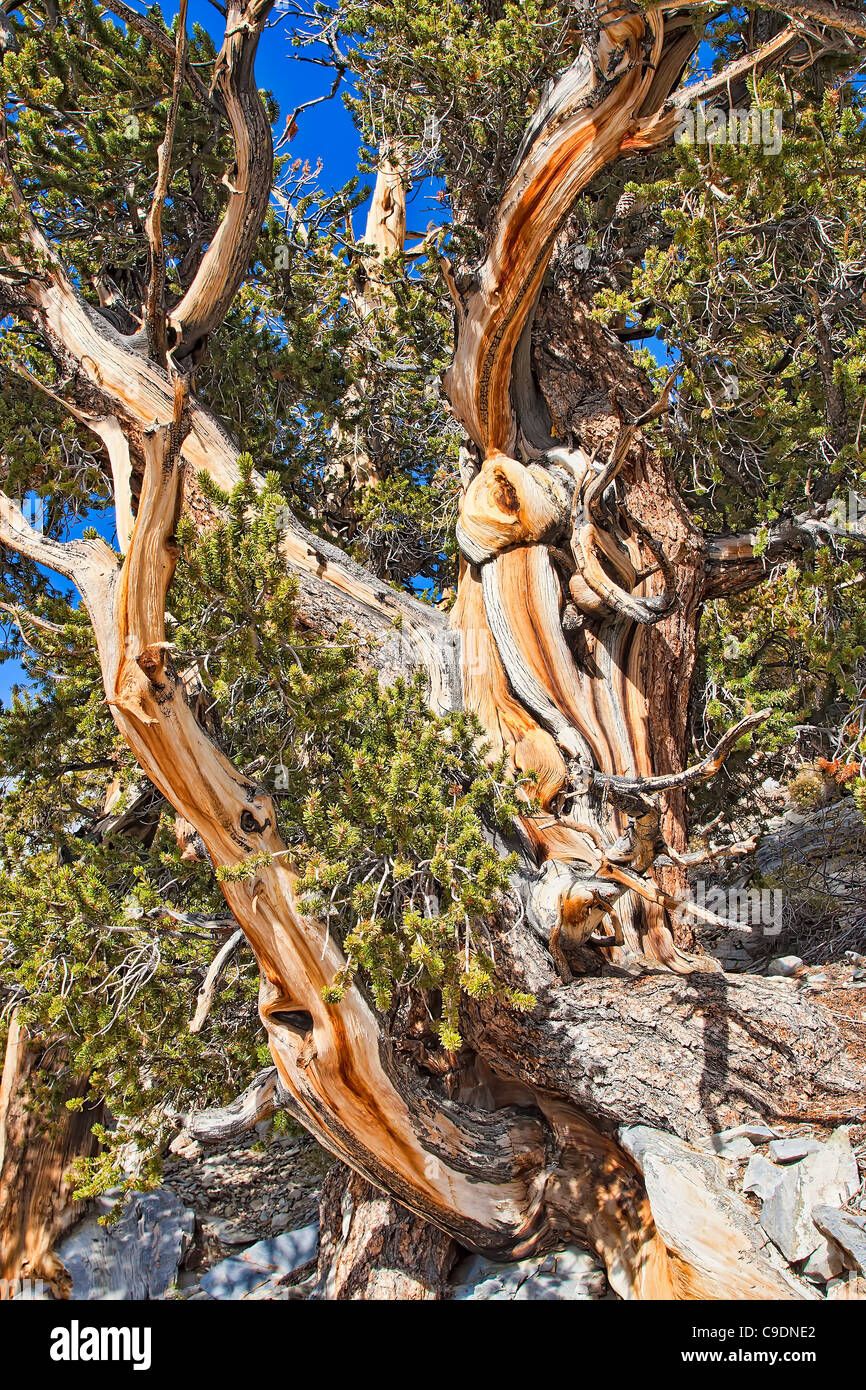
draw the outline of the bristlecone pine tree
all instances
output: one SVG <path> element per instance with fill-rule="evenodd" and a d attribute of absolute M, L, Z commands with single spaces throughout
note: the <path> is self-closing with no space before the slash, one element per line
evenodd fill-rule
<path fill-rule="evenodd" d="M 116 1180 L 129 1139 L 157 1166 L 166 1138 L 208 1105 L 212 1133 L 278 1108 L 351 1167 L 352 1223 L 333 1218 L 345 1182 L 327 1188 L 323 1232 L 331 1295 L 433 1297 L 457 1246 L 506 1258 L 582 1241 L 601 1255 L 616 1293 L 631 1298 L 805 1297 L 806 1287 L 768 1252 L 748 1210 L 683 1155 L 715 1131 L 748 1119 L 843 1123 L 858 1117 L 864 1076 L 820 1002 L 755 975 L 727 978 L 700 948 L 684 900 L 689 866 L 742 852 L 731 836 L 689 845 L 688 812 L 711 819 L 713 779 L 790 743 L 792 726 L 839 729 L 836 753 L 855 774 L 864 745 L 862 549 L 838 509 L 866 471 L 866 144 L 860 88 L 866 14 L 831 0 L 765 0 L 753 5 L 573 0 L 360 0 L 294 10 L 295 42 L 335 65 L 376 183 L 363 238 L 352 224 L 370 192 L 357 181 L 327 194 L 290 142 L 323 108 L 284 113 L 256 86 L 255 53 L 274 9 L 271 0 L 230 0 L 217 41 L 186 19 L 84 0 L 1 0 L 0 22 L 1 597 L 8 647 L 29 678 L 0 716 L 4 786 L 0 833 L 0 986 L 7 1056 L 0 1106 L 0 1276 L 43 1272 L 64 1288 L 50 1249 L 76 1202 Z M 407 232 L 407 190 L 431 173 L 447 222 Z M 701 104 L 723 114 L 707 141 L 678 139 Z M 656 331 L 669 349 L 665 368 L 638 344 Z"/>

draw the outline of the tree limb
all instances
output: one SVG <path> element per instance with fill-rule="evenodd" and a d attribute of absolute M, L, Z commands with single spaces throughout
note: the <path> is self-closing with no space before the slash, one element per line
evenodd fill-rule
<path fill-rule="evenodd" d="M 184 1121 L 184 1132 L 201 1143 L 212 1144 L 227 1142 L 250 1131 L 256 1124 L 268 1119 L 280 1108 L 280 1084 L 277 1068 L 273 1066 L 259 1072 L 241 1094 L 224 1107 L 205 1110 L 187 1116 Z"/>
<path fill-rule="evenodd" d="M 111 0 L 105 6 L 118 17 L 127 27 L 144 36 L 165 56 L 174 61 L 176 54 L 176 46 L 168 32 L 146 15 L 142 15 L 121 0 Z M 206 107 L 211 104 L 211 94 L 187 56 L 184 63 L 184 77 L 194 96 Z"/>
<path fill-rule="evenodd" d="M 729 596 L 746 591 L 764 582 L 774 567 L 831 539 L 862 546 L 866 543 L 866 536 L 834 523 L 832 511 L 825 509 L 801 514 L 763 532 L 755 531 L 709 537 L 707 543 L 704 594 L 706 600 Z"/>
<path fill-rule="evenodd" d="M 175 335 L 169 347 L 175 363 L 184 360 L 222 321 L 248 271 L 268 206 L 273 172 L 273 145 L 271 129 L 255 80 L 254 63 L 258 42 L 275 0 L 230 0 L 227 10 L 225 36 L 215 67 L 214 86 L 220 94 L 230 123 L 235 145 L 235 166 L 224 181 L 230 193 L 227 210 L 186 293 L 170 313 L 168 322 Z"/>
<path fill-rule="evenodd" d="M 164 367 L 166 360 L 165 282 L 166 263 L 162 234 L 162 212 L 168 189 L 175 127 L 182 93 L 187 45 L 186 22 L 188 0 L 180 0 L 172 90 L 164 136 L 157 152 L 157 179 L 149 211 L 145 223 L 145 230 L 150 250 L 150 273 L 145 302 L 145 329 L 152 357 Z"/>
<path fill-rule="evenodd" d="M 834 4 L 831 0 L 757 0 L 758 8 L 782 14 L 787 17 L 813 20 L 824 26 L 843 30 L 861 37 L 866 37 L 866 15 L 852 7 Z M 665 0 L 659 4 L 653 5 L 652 10 L 661 14 L 682 9 L 682 0 Z M 694 9 L 715 5 L 717 0 L 690 0 L 689 8 Z"/>
<path fill-rule="evenodd" d="M 595 771 L 590 774 L 593 786 L 614 796 L 619 793 L 641 796 L 693 785 L 697 782 L 708 780 L 717 773 L 729 752 L 742 737 L 767 719 L 773 711 L 766 709 L 746 716 L 727 732 L 701 762 L 679 772 L 662 776 L 635 778 L 616 775 Z"/>
<path fill-rule="evenodd" d="M 201 989 L 198 996 L 194 1016 L 189 1025 L 189 1031 L 194 1034 L 199 1033 L 204 1025 L 211 1008 L 218 980 L 221 972 L 244 938 L 242 930 L 238 929 L 222 946 L 209 966 Z"/>

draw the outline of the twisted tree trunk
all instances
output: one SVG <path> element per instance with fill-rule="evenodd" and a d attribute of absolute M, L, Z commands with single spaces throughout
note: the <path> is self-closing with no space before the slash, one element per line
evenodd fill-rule
<path fill-rule="evenodd" d="M 607 162 L 670 136 L 674 117 L 668 99 L 697 41 L 678 19 L 625 6 L 597 28 L 530 123 L 497 215 L 488 255 L 464 293 L 452 277 L 459 337 L 446 388 L 476 452 L 462 500 L 458 539 L 464 560 L 450 632 L 440 615 L 385 586 L 292 522 L 284 543 L 285 561 L 301 575 L 304 614 L 326 632 L 348 620 L 362 642 L 386 638 L 374 658 L 385 676 L 412 667 L 426 671 L 433 708 L 474 710 L 494 747 L 533 780 L 536 799 L 514 831 L 522 862 L 493 934 L 499 972 L 538 998 L 528 1017 L 488 1001 L 466 1009 L 464 1048 L 458 1056 L 432 1056 L 407 1017 L 388 1026 L 357 982 L 334 1009 L 321 992 L 344 963 L 337 943 L 297 909 L 295 873 L 269 795 L 234 768 L 199 723 L 165 641 L 164 618 L 185 469 L 205 469 L 224 488 L 238 479 L 237 450 L 218 422 L 172 375 L 90 310 L 35 227 L 31 235 L 43 268 L 7 292 L 18 312 L 40 330 L 68 371 L 78 410 L 95 424 L 117 420 L 132 464 L 143 472 L 142 493 L 122 564 L 102 541 L 56 542 L 35 533 L 9 501 L 0 502 L 2 541 L 75 580 L 92 617 L 108 704 L 118 728 L 152 783 L 199 835 L 215 865 L 234 868 L 266 850 L 254 874 L 221 887 L 261 966 L 260 1014 L 292 1113 L 360 1176 L 348 1189 L 357 1207 L 371 1204 L 363 1179 L 463 1246 L 505 1258 L 577 1239 L 599 1251 L 614 1289 L 626 1298 L 807 1297 L 748 1233 L 750 1216 L 706 1181 L 699 1164 L 659 1230 L 639 1127 L 648 1124 L 693 1142 L 736 1120 L 800 1115 L 804 1093 L 817 1123 L 855 1116 L 861 1081 L 833 1024 L 816 1006 L 757 980 L 734 984 L 690 954 L 688 932 L 677 940 L 668 915 L 681 885 L 685 788 L 716 769 L 734 735 L 692 770 L 684 769 L 686 712 L 705 577 L 705 552 L 662 463 L 640 439 L 640 425 L 657 410 L 638 374 L 569 300 L 544 293 L 544 272 L 575 197 Z M 258 165 L 267 156 L 251 63 L 268 5 L 233 0 L 219 71 L 245 178 L 194 284 L 170 318 L 169 358 L 182 359 L 218 319 L 268 203 Z M 575 378 L 562 382 L 532 349 L 536 339 L 567 338 Z M 356 1257 L 332 1231 L 337 1296 L 350 1296 Z M 429 1255 L 440 1277 L 449 1244 L 428 1232 Z M 712 1241 L 688 1239 L 706 1222 Z"/>

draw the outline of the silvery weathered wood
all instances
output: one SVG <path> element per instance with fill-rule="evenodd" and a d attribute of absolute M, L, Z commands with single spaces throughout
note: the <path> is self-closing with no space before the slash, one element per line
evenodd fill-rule
<path fill-rule="evenodd" d="M 131 1193 L 126 1199 L 122 1214 L 112 1225 L 99 1225 L 99 1216 L 108 1214 L 116 1204 L 111 1195 L 95 1200 L 93 1215 L 87 1216 L 58 1247 L 56 1252 L 72 1280 L 72 1298 L 79 1300 L 142 1300 L 162 1298 L 175 1285 L 181 1263 L 192 1246 L 195 1222 L 194 1213 L 185 1207 L 170 1189 L 162 1187 L 151 1193 Z"/>

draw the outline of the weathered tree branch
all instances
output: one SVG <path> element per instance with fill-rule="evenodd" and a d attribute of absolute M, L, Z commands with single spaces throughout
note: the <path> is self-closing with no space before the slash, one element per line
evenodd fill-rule
<path fill-rule="evenodd" d="M 860 37 L 866 37 L 866 17 L 861 11 L 849 6 L 837 5 L 834 0 L 759 0 L 759 9 L 779 13 L 790 18 L 812 20 L 827 27 L 844 30 Z M 658 13 L 663 14 L 682 9 L 682 0 L 664 0 L 659 4 L 653 5 L 652 9 Z M 716 0 L 692 0 L 690 8 L 702 8 L 714 4 Z"/>
<path fill-rule="evenodd" d="M 708 780 L 718 772 L 729 752 L 746 733 L 750 732 L 769 717 L 772 711 L 766 709 L 746 716 L 725 733 L 709 754 L 698 763 L 677 773 L 660 776 L 640 778 L 621 777 L 595 771 L 591 774 L 592 784 L 614 796 L 619 793 L 641 796 L 692 785 L 700 781 Z"/>
<path fill-rule="evenodd" d="M 464 296 L 452 278 L 451 289 L 457 308 L 457 347 L 444 383 L 456 413 L 484 455 L 513 453 L 517 442 L 517 423 L 513 416 L 510 392 L 512 361 L 529 314 L 535 302 L 557 232 L 579 192 L 604 165 L 616 157 L 643 105 L 663 49 L 664 27 L 660 19 L 627 12 L 611 18 L 551 89 L 527 129 L 515 160 L 512 178 L 500 204 L 488 256 L 473 277 L 472 287 Z M 647 23 L 652 37 L 649 66 L 644 65 L 642 49 Z"/>
<path fill-rule="evenodd" d="M 830 540 L 856 546 L 866 545 L 866 535 L 835 523 L 832 512 L 825 509 L 805 513 L 770 528 L 764 533 L 756 531 L 708 537 L 704 597 L 709 600 L 744 592 L 764 582 L 776 566 Z"/>
<path fill-rule="evenodd" d="M 851 1114 L 857 1078 L 836 1028 L 809 1003 L 757 981 L 736 986 L 684 955 L 665 920 L 685 843 L 683 788 L 712 771 L 744 728 L 738 725 L 698 767 L 684 770 L 684 720 L 659 720 L 668 683 L 689 680 L 702 586 L 703 551 L 660 461 L 629 424 L 607 377 L 608 417 L 600 429 L 583 421 L 553 450 L 532 441 L 513 373 L 532 369 L 531 317 L 545 308 L 544 272 L 572 200 L 607 162 L 662 135 L 652 128 L 697 41 L 681 19 L 613 11 L 544 99 L 528 129 L 493 227 L 490 252 L 465 295 L 451 279 L 458 310 L 458 346 L 448 381 L 452 403 L 480 453 L 476 476 L 467 479 L 458 537 L 464 557 L 452 633 L 461 646 L 463 700 L 517 769 L 533 775 L 539 805 L 521 818 L 522 858 L 513 891 L 526 920 L 491 920 L 499 969 L 539 1004 L 522 1016 L 494 997 L 466 1003 L 465 1052 L 447 1059 L 447 1086 L 433 1087 L 424 1058 L 388 1029 L 356 982 L 337 1008 L 324 1004 L 323 990 L 345 963 L 337 943 L 298 910 L 293 862 L 268 794 L 229 762 L 197 718 L 164 636 L 165 600 L 174 569 L 184 467 L 203 469 L 226 490 L 238 480 L 237 449 L 214 418 L 159 366 L 89 309 L 35 224 L 30 237 L 40 265 L 9 263 L 6 293 L 70 372 L 78 411 L 115 420 L 145 472 L 137 514 L 123 564 L 103 542 L 59 543 L 34 532 L 10 503 L 0 500 L 0 540 L 77 582 L 94 625 L 107 702 L 118 728 L 153 785 L 200 838 L 261 969 L 260 1013 L 276 1065 L 210 1127 L 223 1134 L 281 1100 L 336 1155 L 415 1214 L 473 1249 L 517 1255 L 577 1237 L 599 1250 L 616 1291 L 628 1297 L 804 1296 L 799 1284 L 753 1248 L 744 1271 L 735 1223 L 717 1221 L 712 1246 L 684 1242 L 638 1144 L 620 1126 L 650 1123 L 691 1140 L 750 1115 L 784 1116 L 806 1092 L 820 1123 Z M 236 138 L 237 166 L 226 216 L 187 293 L 169 317 L 175 334 L 166 361 L 185 362 L 224 314 L 244 274 L 268 203 L 272 149 L 252 67 L 269 0 L 232 0 L 215 82 Z M 362 634 L 381 639 L 396 617 L 429 675 L 435 708 L 458 706 L 439 616 L 390 590 L 289 520 L 283 550 L 304 581 L 306 604 L 341 610 Z M 587 977 L 564 984 L 553 963 L 569 968 L 602 923 L 608 969 L 642 970 L 642 978 Z M 664 801 L 630 826 L 621 804 L 646 793 Z M 596 474 L 591 460 L 600 444 L 610 463 Z M 656 867 L 658 845 L 673 849 L 673 863 Z M 598 342 L 581 365 L 590 373 Z"/>
<path fill-rule="evenodd" d="M 259 1072 L 241 1094 L 224 1107 L 200 1111 L 186 1117 L 184 1123 L 184 1132 L 196 1141 L 209 1144 L 224 1143 L 250 1131 L 257 1124 L 270 1118 L 281 1106 L 280 1087 L 277 1067 L 270 1067 Z"/>
<path fill-rule="evenodd" d="M 145 223 L 145 230 L 150 250 L 150 274 L 145 303 L 145 328 L 152 357 L 164 367 L 166 362 L 165 281 L 166 264 L 162 233 L 162 213 L 169 184 L 174 134 L 183 87 L 187 44 L 186 24 L 187 0 L 180 0 L 172 91 L 166 122 L 164 138 L 157 151 L 157 180 L 150 208 Z"/>
<path fill-rule="evenodd" d="M 236 951 L 244 938 L 241 929 L 233 933 L 216 954 L 208 969 L 197 999 L 195 1013 L 189 1025 L 189 1032 L 194 1033 L 200 1032 L 210 1012 L 220 974 L 225 966 Z"/>
<path fill-rule="evenodd" d="M 258 43 L 274 0 L 228 0 L 225 37 L 215 65 L 214 86 L 221 96 L 231 127 L 235 148 L 235 164 L 224 180 L 229 193 L 228 208 L 186 293 L 169 314 L 169 325 L 175 336 L 168 346 L 176 364 L 188 358 L 206 336 L 221 323 L 249 269 L 249 265 L 266 213 L 272 184 L 273 148 L 271 129 L 255 80 L 254 63 Z"/>

